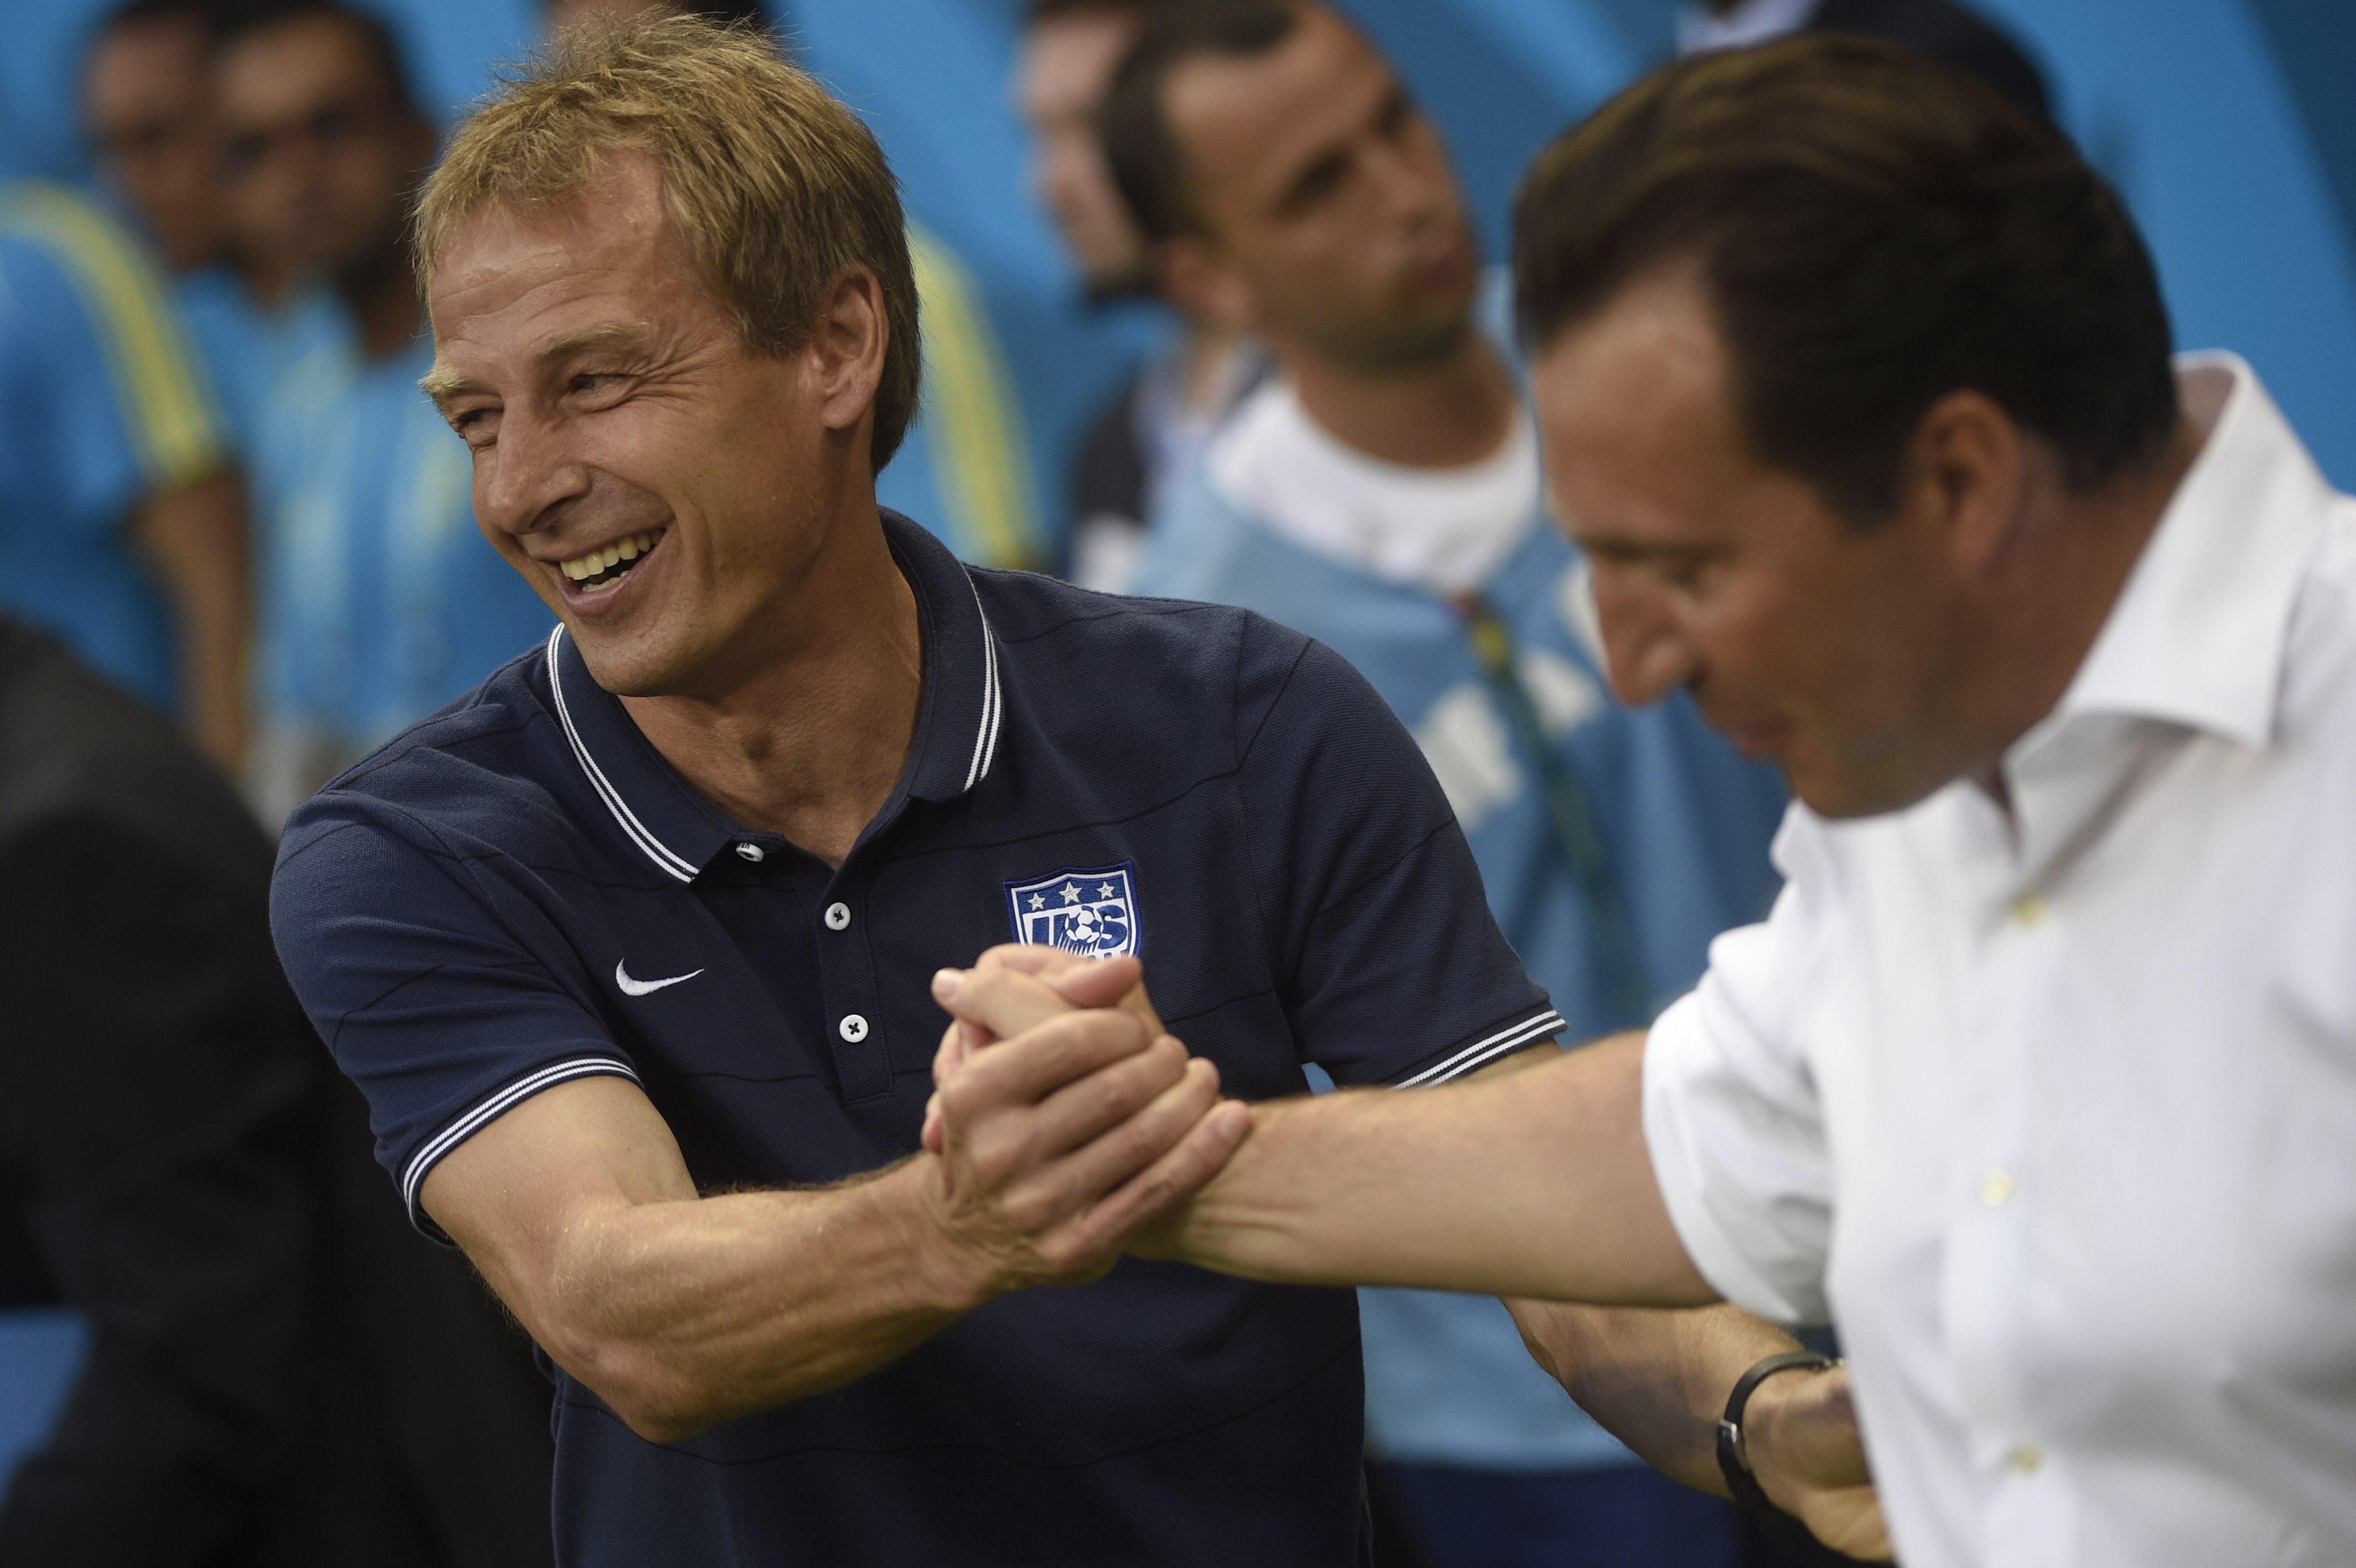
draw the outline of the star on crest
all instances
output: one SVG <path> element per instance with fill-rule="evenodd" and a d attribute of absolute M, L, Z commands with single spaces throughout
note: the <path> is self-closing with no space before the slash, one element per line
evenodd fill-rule
<path fill-rule="evenodd" d="M 1078 903 L 1081 897 L 1080 891 L 1076 883 L 1066 882 L 1061 891 L 1064 902 L 1067 904 Z"/>
<path fill-rule="evenodd" d="M 1099 899 L 1108 900 L 1112 899 L 1115 895 L 1116 891 L 1112 883 L 1108 882 L 1100 883 L 1098 894 Z"/>
<path fill-rule="evenodd" d="M 1043 894 L 1033 892 L 1028 900 L 1031 910 L 1037 911 L 1044 907 L 1044 899 Z"/>

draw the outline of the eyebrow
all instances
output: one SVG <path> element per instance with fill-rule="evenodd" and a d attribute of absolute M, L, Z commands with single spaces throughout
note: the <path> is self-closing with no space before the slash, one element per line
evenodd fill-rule
<path fill-rule="evenodd" d="M 648 323 L 641 321 L 612 321 L 556 336 L 534 353 L 534 363 L 544 366 L 591 349 L 618 342 L 642 340 L 651 332 Z M 483 382 L 437 364 L 418 380 L 419 390 L 438 405 L 453 397 L 489 389 Z"/>

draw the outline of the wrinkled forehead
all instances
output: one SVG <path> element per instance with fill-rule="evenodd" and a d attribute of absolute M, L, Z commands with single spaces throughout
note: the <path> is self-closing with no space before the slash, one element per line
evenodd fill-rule
<path fill-rule="evenodd" d="M 439 249 L 429 278 L 428 303 L 439 350 L 498 354 L 529 348 L 534 340 L 612 321 L 651 322 L 716 307 L 697 269 L 691 251 L 667 207 L 651 158 L 631 154 L 608 160 L 590 182 L 569 192 L 534 198 L 492 197 L 455 220 Z"/>

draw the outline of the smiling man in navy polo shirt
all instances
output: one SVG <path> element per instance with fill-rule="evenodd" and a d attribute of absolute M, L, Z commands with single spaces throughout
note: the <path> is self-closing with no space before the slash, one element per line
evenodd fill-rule
<path fill-rule="evenodd" d="M 278 944 L 312 1019 L 370 1101 L 380 1152 L 421 1225 L 460 1243 L 558 1367 L 556 1531 L 564 1563 L 1359 1563 L 1366 1561 L 1355 1307 L 1347 1291 L 1272 1287 L 1118 1255 L 1132 1232 L 1208 1179 L 1248 1124 L 1217 1096 L 1296 1093 L 1308 1059 L 1346 1083 L 1438 1083 L 1502 1061 L 1561 1027 L 1491 922 L 1466 844 L 1413 743 L 1366 685 L 1331 651 L 1241 611 L 1095 596 L 1035 576 L 969 570 L 872 491 L 916 400 L 916 298 L 890 171 L 860 123 L 757 39 L 674 17 L 575 37 L 463 126 L 423 197 L 419 230 L 438 350 L 427 389 L 472 450 L 477 518 L 563 623 L 547 642 L 331 784 L 290 822 L 273 901 Z M 1109 984 L 1151 955 L 1159 999 L 1199 1056 L 1122 1011 L 1072 1014 L 957 1074 L 938 1152 L 919 1147 L 939 1027 L 927 978 L 1010 938 L 1107 957 Z"/>

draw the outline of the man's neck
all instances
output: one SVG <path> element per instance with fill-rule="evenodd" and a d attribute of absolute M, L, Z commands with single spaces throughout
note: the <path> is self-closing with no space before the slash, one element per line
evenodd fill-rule
<path fill-rule="evenodd" d="M 646 737 L 692 787 L 747 829 L 774 832 L 837 867 L 892 795 L 912 747 L 922 691 L 922 637 L 914 593 L 891 555 L 870 498 L 862 525 L 855 517 L 838 524 L 819 563 L 774 621 L 792 629 L 790 640 L 720 693 L 695 696 L 624 697 L 623 704 Z"/>
<path fill-rule="evenodd" d="M 1381 461 L 1411 467 L 1452 469 L 1475 464 L 1495 453 L 1511 432 L 1519 400 L 1510 375 L 1489 340 L 1469 325 L 1459 344 L 1444 357 L 1413 368 L 1375 371 L 1346 365 L 1280 341 L 1273 349 L 1309 418 L 1343 444 Z"/>
<path fill-rule="evenodd" d="M 386 358 L 408 346 L 418 332 L 423 314 L 412 272 L 403 248 L 396 245 L 373 253 L 334 275 L 334 284 L 355 320 L 364 357 L 372 360 Z"/>
<path fill-rule="evenodd" d="M 1984 713 L 1986 770 L 1993 773 L 2012 744 L 2054 710 L 2072 683 L 2114 612 L 2131 575 L 2204 442 L 2204 432 L 2189 421 L 2181 422 L 2165 452 L 2144 470 L 2093 494 L 2062 497 L 2050 516 L 2031 529 L 2028 548 L 2015 552 L 1997 595 L 2008 613 L 1989 619 L 1977 641 L 1986 656 L 1967 661 L 1979 668 L 1978 700 L 1963 699 Z"/>

